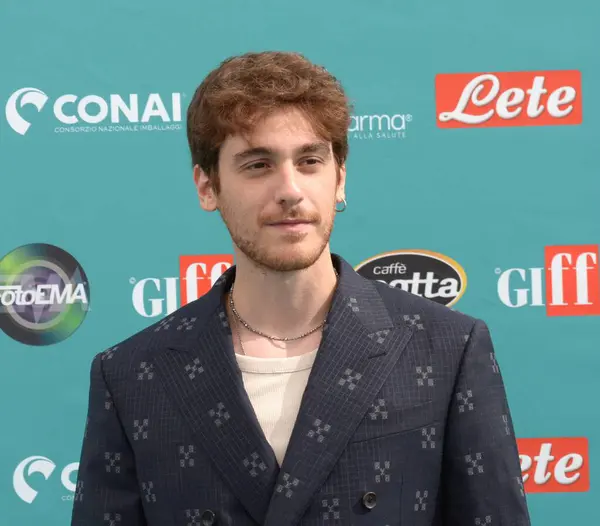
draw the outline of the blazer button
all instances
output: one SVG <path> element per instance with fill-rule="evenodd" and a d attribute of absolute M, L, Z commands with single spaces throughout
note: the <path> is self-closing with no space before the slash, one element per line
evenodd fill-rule
<path fill-rule="evenodd" d="M 201 525 L 204 526 L 211 526 L 216 525 L 217 521 L 215 513 L 211 510 L 206 510 L 202 513 L 201 518 Z"/>
<path fill-rule="evenodd" d="M 368 509 L 373 509 L 376 505 L 377 495 L 373 492 L 368 492 L 366 493 L 365 493 L 362 499 L 363 505 Z"/>

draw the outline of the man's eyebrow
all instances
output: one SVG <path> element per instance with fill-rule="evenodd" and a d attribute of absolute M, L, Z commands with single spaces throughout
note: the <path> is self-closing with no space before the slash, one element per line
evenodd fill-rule
<path fill-rule="evenodd" d="M 235 164 L 240 163 L 252 157 L 264 155 L 265 156 L 276 156 L 276 151 L 270 148 L 257 146 L 259 147 L 252 147 L 237 153 L 233 157 Z M 306 144 L 296 149 L 295 154 L 312 153 L 319 153 L 325 156 L 330 156 L 330 151 L 328 143 L 322 142 L 315 142 L 313 143 Z"/>

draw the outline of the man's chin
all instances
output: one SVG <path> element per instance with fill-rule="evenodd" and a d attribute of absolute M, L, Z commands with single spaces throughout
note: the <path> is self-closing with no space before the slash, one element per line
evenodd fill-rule
<path fill-rule="evenodd" d="M 301 244 L 296 244 L 278 248 L 261 250 L 254 254 L 245 254 L 257 264 L 262 267 L 273 271 L 282 272 L 287 272 L 303 270 L 313 265 L 319 258 L 323 252 L 325 246 L 313 247 L 302 247 Z"/>

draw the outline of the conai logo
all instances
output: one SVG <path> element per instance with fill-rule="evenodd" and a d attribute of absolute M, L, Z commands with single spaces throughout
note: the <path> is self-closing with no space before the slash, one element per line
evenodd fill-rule
<path fill-rule="evenodd" d="M 53 112 L 56 119 L 65 125 L 73 125 L 83 122 L 89 124 L 96 124 L 107 122 L 115 124 L 122 123 L 146 123 L 155 117 L 160 119 L 164 122 L 181 122 L 182 118 L 181 101 L 181 93 L 172 93 L 168 106 L 158 93 L 152 93 L 145 97 L 135 94 L 129 94 L 126 98 L 117 94 L 110 94 L 106 99 L 97 95 L 86 95 L 82 97 L 74 94 L 64 94 L 55 99 L 53 105 Z M 5 109 L 6 118 L 8 123 L 15 132 L 24 135 L 29 129 L 32 124 L 22 116 L 21 109 L 27 105 L 33 105 L 40 113 L 50 99 L 48 95 L 39 89 L 27 87 L 17 90 L 9 97 Z"/>
<path fill-rule="evenodd" d="M 43 456 L 31 456 L 22 461 L 15 470 L 13 476 L 13 486 L 16 493 L 24 502 L 31 504 L 39 493 L 31 487 L 27 480 L 28 477 L 35 473 L 40 473 L 47 481 L 56 468 L 56 464 L 48 458 Z M 72 482 L 71 477 L 74 472 L 78 471 L 79 463 L 70 463 L 61 471 L 61 481 L 64 487 L 71 492 L 75 492 L 77 486 Z M 66 496 L 63 500 L 70 500 Z"/>

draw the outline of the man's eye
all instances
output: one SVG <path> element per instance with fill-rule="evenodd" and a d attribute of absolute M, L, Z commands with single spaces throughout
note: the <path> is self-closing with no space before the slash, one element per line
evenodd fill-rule
<path fill-rule="evenodd" d="M 244 169 L 248 170 L 252 170 L 250 171 L 256 170 L 260 170 L 265 168 L 266 166 L 267 168 L 267 163 L 265 162 L 257 162 L 249 165 Z"/>
<path fill-rule="evenodd" d="M 301 162 L 311 165 L 317 164 L 321 162 L 321 160 L 317 158 L 308 158 L 303 160 Z"/>

